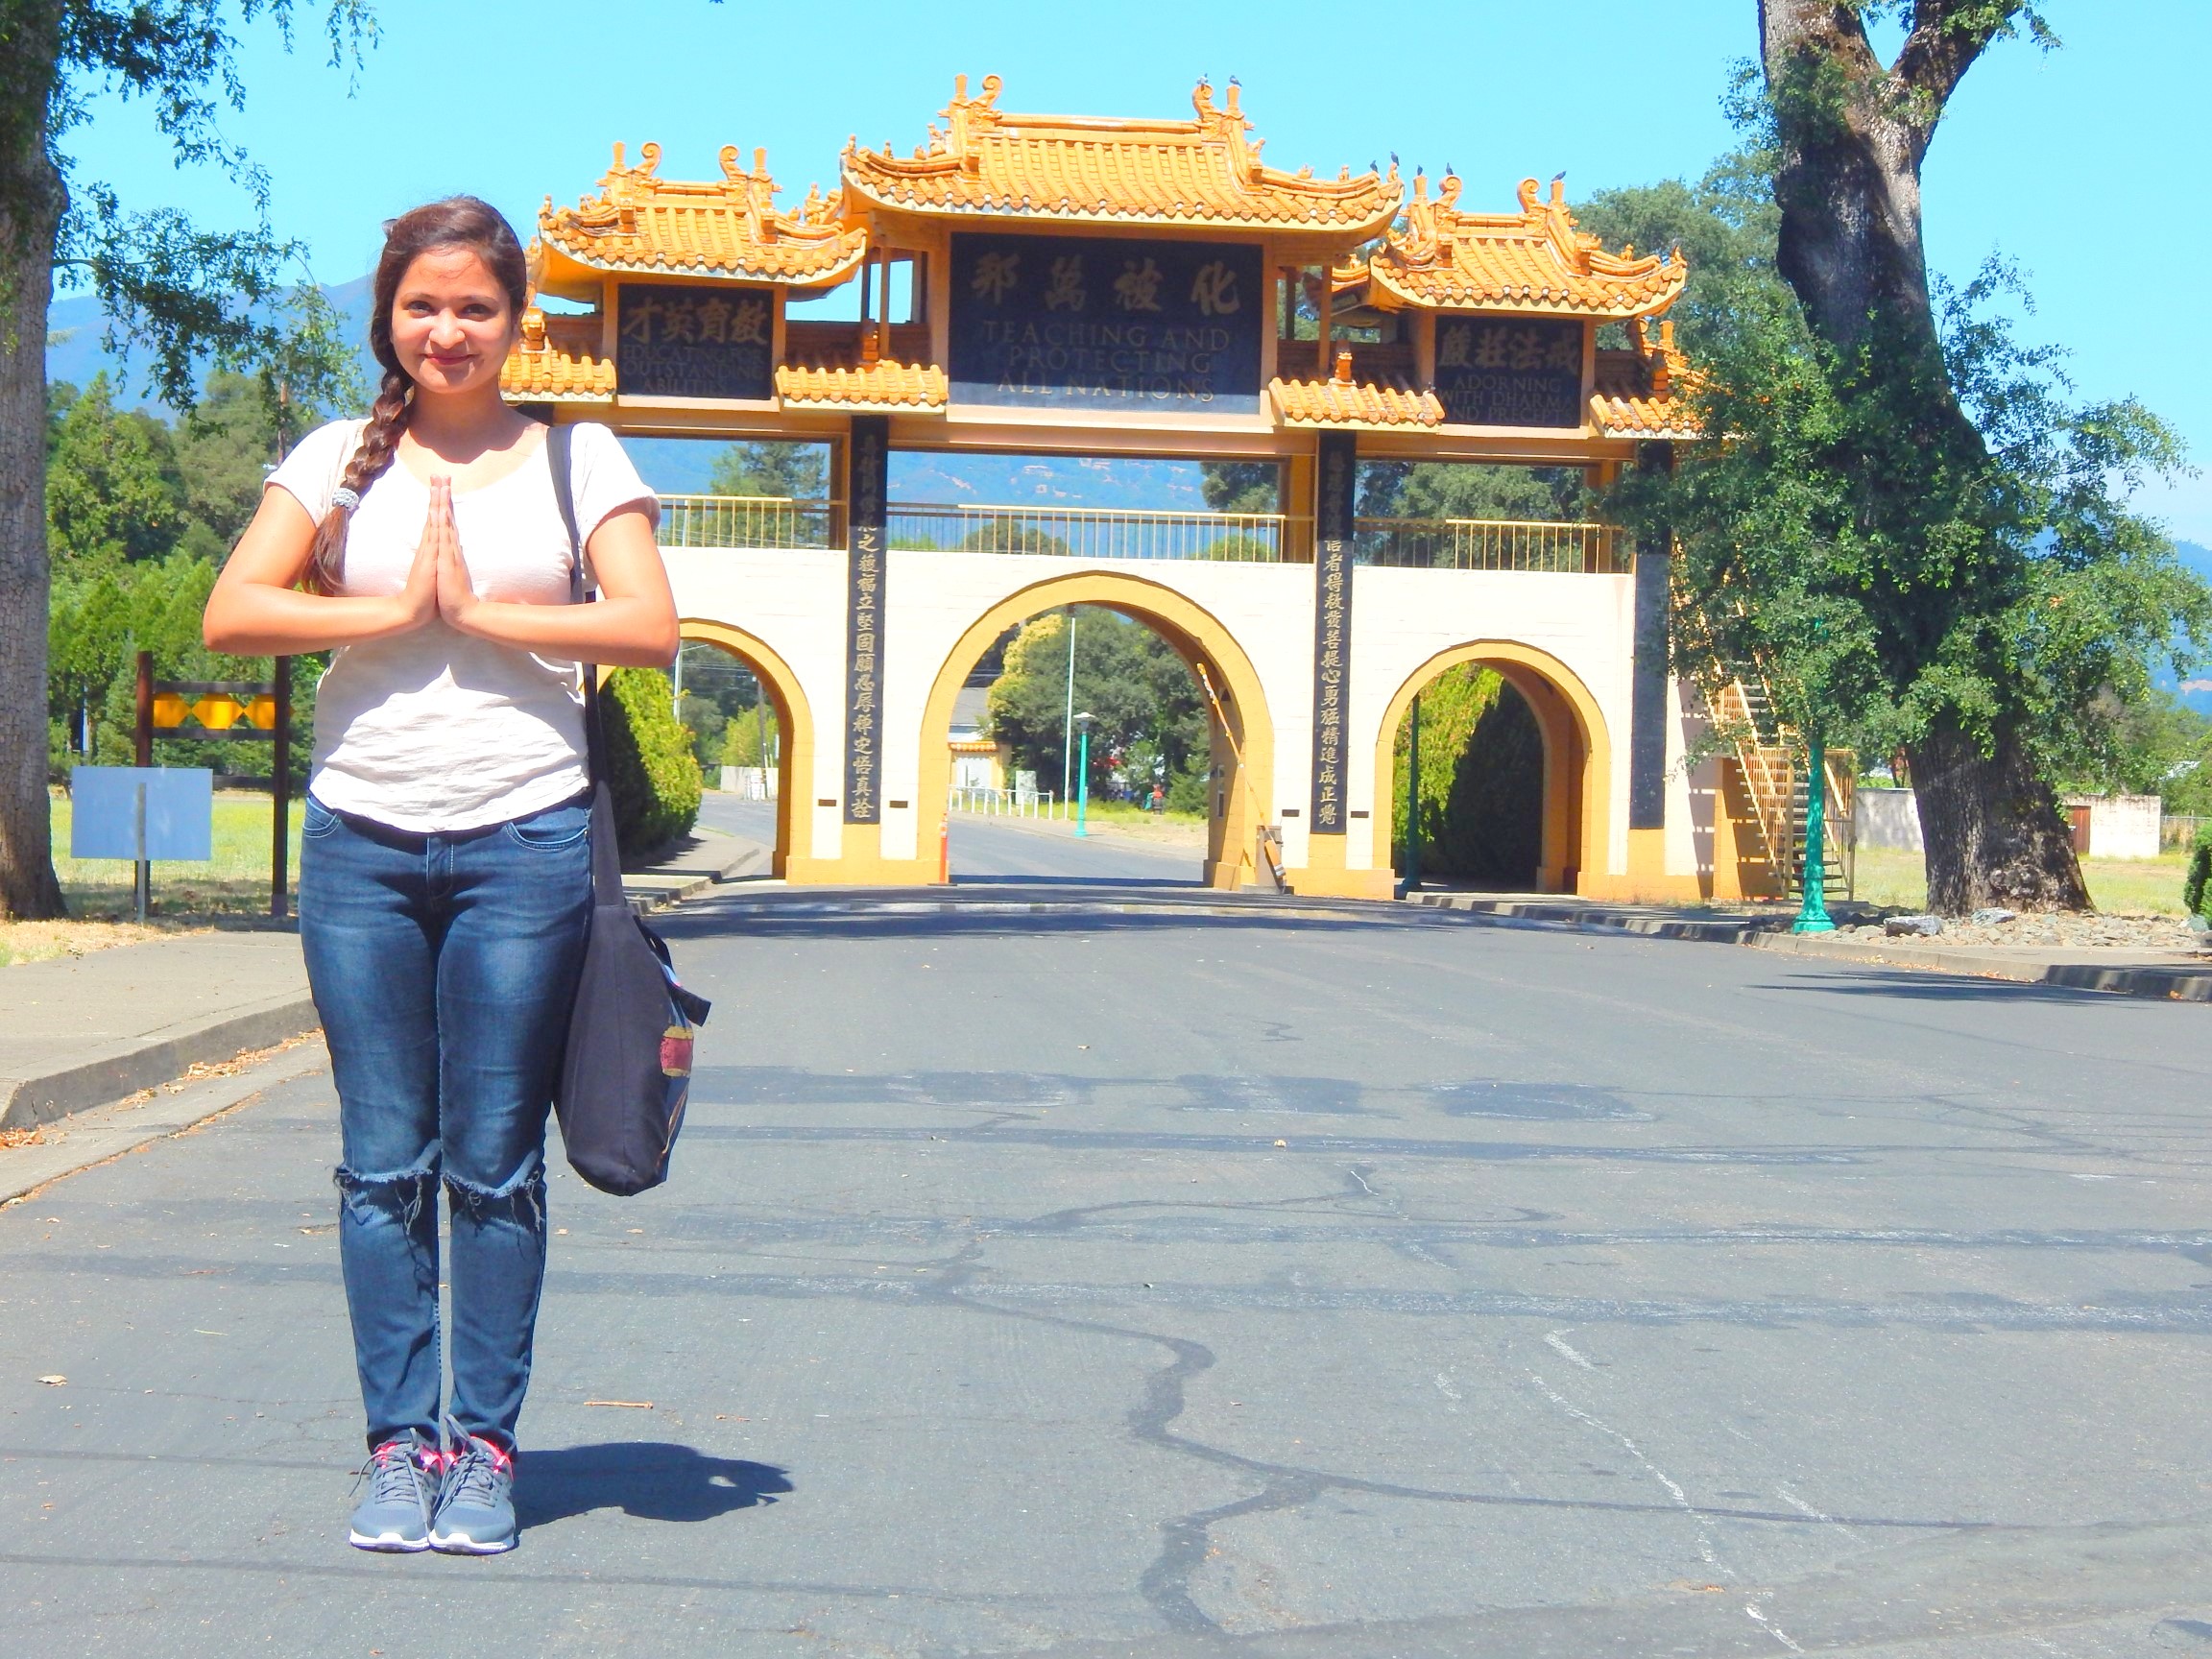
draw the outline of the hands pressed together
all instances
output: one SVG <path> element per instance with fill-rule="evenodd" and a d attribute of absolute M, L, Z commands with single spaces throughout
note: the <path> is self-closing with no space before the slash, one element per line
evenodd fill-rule
<path fill-rule="evenodd" d="M 470 632 L 469 617 L 479 603 L 461 546 L 453 512 L 450 477 L 440 475 L 431 478 L 425 525 L 405 585 L 398 596 L 405 630 L 421 626 L 436 618 L 462 632 Z"/>

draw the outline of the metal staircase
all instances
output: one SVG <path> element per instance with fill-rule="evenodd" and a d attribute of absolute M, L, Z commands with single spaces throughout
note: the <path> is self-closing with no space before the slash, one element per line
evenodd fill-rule
<path fill-rule="evenodd" d="M 1806 748 L 1797 733 L 1780 720 L 1771 701 L 1767 677 L 1755 661 L 1724 658 L 1708 638 L 1693 659 L 1704 666 L 1695 676 L 1715 722 L 1729 733 L 1735 759 L 1752 806 L 1763 855 L 1778 892 L 1791 899 L 1802 898 L 1809 787 Z M 1855 888 L 1855 836 L 1852 831 L 1856 756 L 1849 750 L 1826 751 L 1822 857 L 1823 894 L 1831 898 L 1851 898 Z"/>

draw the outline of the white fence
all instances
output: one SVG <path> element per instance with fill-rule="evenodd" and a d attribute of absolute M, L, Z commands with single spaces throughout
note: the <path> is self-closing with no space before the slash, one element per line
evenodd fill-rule
<path fill-rule="evenodd" d="M 1013 816 L 1046 819 L 1066 817 L 1065 806 L 1058 803 L 1053 792 L 1028 789 L 956 786 L 949 792 L 948 810 L 997 816 Z"/>
<path fill-rule="evenodd" d="M 754 766 L 737 766 L 725 764 L 720 767 L 719 790 L 740 800 L 753 801 L 773 801 L 777 799 L 778 773 L 776 769 Z"/>

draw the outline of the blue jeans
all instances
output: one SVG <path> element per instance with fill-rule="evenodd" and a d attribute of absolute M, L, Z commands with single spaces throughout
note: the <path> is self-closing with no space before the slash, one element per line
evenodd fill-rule
<path fill-rule="evenodd" d="M 305 966 L 333 1063 L 342 1134 L 339 1248 L 372 1447 L 414 1430 L 435 1441 L 441 1418 L 440 1260 L 436 1193 L 442 1182 L 447 1197 L 453 1335 L 451 1413 L 463 1429 L 514 1452 L 547 1252 L 543 1142 L 591 904 L 588 806 L 572 802 L 481 830 L 418 834 L 331 811 L 310 796 L 306 803 L 298 904 Z"/>

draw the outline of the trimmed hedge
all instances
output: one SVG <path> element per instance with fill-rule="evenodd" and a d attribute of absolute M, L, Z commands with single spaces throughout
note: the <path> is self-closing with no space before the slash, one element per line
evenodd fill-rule
<path fill-rule="evenodd" d="M 704 783 L 687 732 L 674 717 L 668 676 L 651 669 L 631 667 L 614 670 L 600 690 L 608 776 L 619 849 L 626 861 L 648 855 L 687 832 L 697 820 Z"/>
<path fill-rule="evenodd" d="M 2188 914 L 2212 917 L 2212 826 L 2199 830 L 2183 885 L 2184 907 Z"/>

